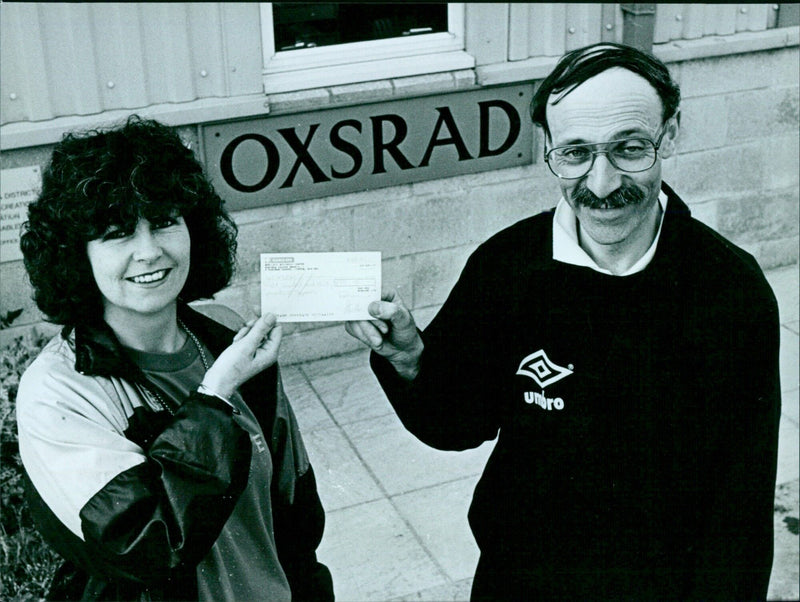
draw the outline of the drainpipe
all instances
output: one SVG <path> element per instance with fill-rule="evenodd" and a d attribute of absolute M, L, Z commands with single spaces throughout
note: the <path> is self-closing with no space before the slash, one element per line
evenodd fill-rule
<path fill-rule="evenodd" d="M 623 30 L 622 43 L 631 46 L 648 53 L 652 53 L 652 49 L 654 36 L 656 3 L 624 3 L 619 5 L 623 14 Z"/>

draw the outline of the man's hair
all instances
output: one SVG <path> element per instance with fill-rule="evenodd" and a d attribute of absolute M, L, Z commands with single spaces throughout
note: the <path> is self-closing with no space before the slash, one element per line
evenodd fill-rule
<path fill-rule="evenodd" d="M 186 302 L 211 297 L 230 282 L 235 266 L 237 229 L 192 151 L 185 146 L 175 131 L 157 121 L 144 120 L 133 114 L 123 125 L 109 129 L 66 134 L 54 147 L 50 161 L 43 173 L 41 193 L 30 206 L 20 242 L 25 266 L 34 291 L 34 300 L 49 321 L 69 327 L 101 320 L 103 313 L 102 297 L 94 279 L 87 253 L 87 243 L 102 236 L 109 226 L 133 229 L 140 218 L 153 222 L 180 214 L 184 219 L 191 238 L 191 269 L 179 298 Z"/>
<path fill-rule="evenodd" d="M 654 56 L 629 46 L 605 42 L 591 45 L 571 51 L 561 58 L 554 69 L 542 82 L 531 101 L 530 114 L 533 122 L 543 128 L 548 137 L 550 133 L 546 120 L 546 107 L 551 94 L 559 95 L 551 104 L 556 104 L 576 87 L 592 77 L 609 69 L 617 67 L 626 69 L 641 76 L 651 84 L 661 99 L 662 107 L 662 123 L 677 114 L 680 98 L 680 89 L 671 76 L 666 66 Z"/>

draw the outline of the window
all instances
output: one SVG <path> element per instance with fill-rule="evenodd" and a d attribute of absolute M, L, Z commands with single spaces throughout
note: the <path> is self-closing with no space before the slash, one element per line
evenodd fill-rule
<path fill-rule="evenodd" d="M 262 3 L 261 18 L 264 64 L 264 87 L 266 94 L 471 68 L 475 60 L 464 51 L 464 4 L 433 4 L 411 3 L 378 4 L 370 3 Z"/>
<path fill-rule="evenodd" d="M 272 3 L 274 36 L 276 50 L 283 51 L 381 39 L 447 31 L 447 4 L 362 4 L 340 3 Z"/>

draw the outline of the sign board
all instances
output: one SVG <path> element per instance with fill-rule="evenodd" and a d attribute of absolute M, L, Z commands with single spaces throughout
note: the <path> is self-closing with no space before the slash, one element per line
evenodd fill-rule
<path fill-rule="evenodd" d="M 529 106 L 533 92 L 533 85 L 515 85 L 278 116 L 269 116 L 202 126 L 201 135 L 207 169 L 218 193 L 226 200 L 229 209 L 242 209 L 328 196 L 532 163 L 532 126 L 529 116 Z"/>
<path fill-rule="evenodd" d="M 27 218 L 27 205 L 37 197 L 41 184 L 41 173 L 39 165 L 8 169 L 3 169 L 0 173 L 0 262 L 12 261 L 22 259 L 22 255 L 19 245 L 20 227 Z"/>

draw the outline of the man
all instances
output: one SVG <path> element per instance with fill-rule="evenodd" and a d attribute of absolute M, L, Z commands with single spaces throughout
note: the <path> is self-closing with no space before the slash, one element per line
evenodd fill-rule
<path fill-rule="evenodd" d="M 437 317 L 422 334 L 396 292 L 369 307 L 376 320 L 347 323 L 348 332 L 372 348 L 371 365 L 404 425 L 422 441 L 439 449 L 465 450 L 497 437 L 497 443 L 475 491 L 468 519 L 481 552 L 472 590 L 472 599 L 764 599 L 772 561 L 772 510 L 780 407 L 778 314 L 775 299 L 755 259 L 691 217 L 686 205 L 661 179 L 662 160 L 674 153 L 679 127 L 679 90 L 663 63 L 633 48 L 601 43 L 567 53 L 540 86 L 531 104 L 532 119 L 545 133 L 545 159 L 564 195 L 554 209 L 521 221 L 492 237 L 475 251 Z"/>

